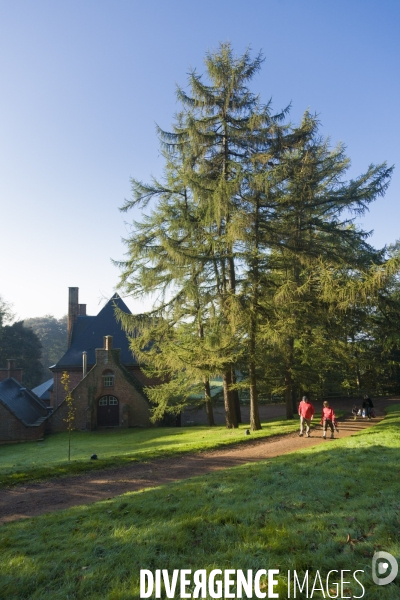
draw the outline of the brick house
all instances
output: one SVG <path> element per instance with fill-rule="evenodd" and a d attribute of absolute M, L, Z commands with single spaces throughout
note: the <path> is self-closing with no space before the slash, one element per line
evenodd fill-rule
<path fill-rule="evenodd" d="M 125 333 L 115 318 L 115 306 L 130 314 L 129 309 L 116 293 L 96 316 L 86 315 L 86 306 L 78 303 L 78 288 L 69 288 L 68 331 L 68 349 L 60 360 L 50 368 L 55 377 L 31 391 L 22 387 L 22 370 L 16 367 L 15 360 L 8 360 L 7 368 L 0 369 L 0 443 L 41 439 L 45 433 L 64 431 L 68 428 L 65 420 L 68 410 L 65 400 L 65 391 L 60 380 L 65 371 L 69 375 L 71 392 L 74 400 L 75 414 L 74 429 L 91 430 L 104 427 L 119 427 L 150 426 L 150 405 L 144 390 L 145 386 L 158 384 L 158 380 L 146 377 L 132 353 Z"/>
<path fill-rule="evenodd" d="M 64 388 L 61 383 L 61 378 L 64 372 L 68 373 L 76 411 L 75 415 L 74 428 L 91 430 L 102 427 L 150 426 L 150 405 L 143 389 L 145 385 L 150 385 L 158 383 L 146 377 L 129 348 L 129 343 L 125 333 L 115 318 L 115 306 L 130 314 L 129 309 L 116 293 L 95 317 L 86 315 L 86 306 L 78 303 L 78 288 L 69 288 L 68 333 L 68 349 L 62 358 L 51 369 L 54 375 L 53 389 L 50 393 L 50 406 L 53 412 L 46 421 L 46 433 L 66 430 L 65 418 L 67 411 Z"/>

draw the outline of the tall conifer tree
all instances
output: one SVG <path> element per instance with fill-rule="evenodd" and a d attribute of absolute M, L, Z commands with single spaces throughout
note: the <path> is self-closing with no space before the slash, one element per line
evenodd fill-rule
<path fill-rule="evenodd" d="M 212 311 L 217 312 L 220 341 L 219 363 L 222 368 L 227 427 L 237 427 L 238 415 L 232 388 L 232 376 L 238 357 L 238 349 L 234 346 L 241 295 L 237 282 L 238 272 L 237 260 L 243 251 L 243 240 L 237 230 L 238 223 L 243 223 L 243 215 L 248 208 L 244 198 L 248 195 L 249 181 L 253 167 L 252 157 L 259 152 L 266 153 L 273 143 L 284 136 L 287 128 L 279 124 L 284 120 L 285 111 L 272 116 L 270 106 L 261 106 L 258 97 L 250 92 L 248 84 L 260 68 L 263 60 L 261 54 L 252 59 L 248 50 L 242 57 L 235 57 L 230 44 L 222 44 L 215 54 L 207 54 L 205 61 L 208 79 L 207 84 L 194 70 L 189 77 L 190 96 L 178 87 L 178 99 L 183 103 L 183 110 L 178 116 L 172 132 L 158 131 L 169 163 L 175 165 L 176 182 L 185 190 L 185 213 L 192 215 L 180 232 L 186 240 L 189 229 L 198 233 L 196 251 L 188 252 L 172 232 L 175 225 L 158 224 L 168 230 L 163 243 L 163 250 L 176 262 L 201 265 L 200 272 L 208 276 L 207 293 L 212 298 Z M 147 242 L 136 235 L 129 239 L 129 248 L 132 258 L 124 267 L 123 283 L 130 293 L 133 272 L 140 275 L 136 282 L 142 278 L 143 272 L 137 263 L 139 250 L 147 261 L 155 260 L 157 274 L 151 284 L 156 290 L 163 270 L 159 268 L 159 256 L 154 255 L 161 250 L 156 242 L 153 249 L 147 248 Z M 142 186 L 133 182 L 135 199 L 124 206 L 124 211 L 155 196 L 172 198 L 169 185 Z M 252 372 L 251 397 L 252 428 L 260 428 L 253 368 Z M 167 275 L 177 283 L 176 270 Z M 161 214 L 159 204 L 153 214 Z M 250 340 L 250 357 L 254 353 Z M 140 250 L 143 243 L 147 250 Z M 250 366 L 255 362 L 251 357 Z M 169 247 L 166 251 L 167 239 Z"/>
<path fill-rule="evenodd" d="M 272 116 L 270 105 L 262 106 L 257 96 L 251 93 L 248 86 L 252 78 L 260 69 L 263 59 L 261 54 L 252 59 L 248 50 L 242 57 L 235 57 L 230 44 L 222 44 L 215 54 L 207 53 L 205 62 L 209 82 L 205 82 L 194 70 L 189 77 L 190 96 L 179 87 L 178 96 L 184 107 L 184 112 L 172 132 L 159 131 L 161 138 L 166 148 L 173 152 L 182 145 L 194 160 L 190 164 L 190 171 L 185 173 L 196 203 L 203 208 L 203 225 L 212 249 L 209 260 L 213 262 L 215 273 L 215 290 L 219 300 L 220 319 L 233 337 L 236 328 L 237 314 L 240 310 L 237 261 L 243 252 L 243 235 L 238 233 L 238 224 L 247 219 L 245 201 L 253 168 L 252 158 L 255 154 L 268 151 L 276 139 L 284 136 L 286 128 L 278 124 L 283 121 L 286 111 Z M 223 371 L 224 396 L 228 427 L 236 427 L 238 420 L 231 388 L 232 382 L 232 372 L 236 362 L 234 356 L 229 359 Z M 260 427 L 254 371 L 254 341 L 252 337 L 249 343 L 250 369 L 251 426 L 256 430 Z M 254 318 L 251 323 L 255 326 Z"/>
<path fill-rule="evenodd" d="M 275 207 L 275 217 L 270 235 L 271 252 L 269 267 L 274 276 L 274 299 L 276 320 L 272 326 L 274 337 L 279 328 L 281 335 L 281 349 L 285 367 L 285 393 L 288 418 L 292 417 L 298 385 L 295 376 L 295 362 L 296 342 L 304 329 L 309 329 L 315 321 L 315 315 L 327 301 L 322 302 L 322 289 L 318 280 L 325 269 L 340 271 L 344 269 L 349 270 L 369 269 L 378 256 L 366 242 L 368 234 L 354 227 L 354 215 L 363 214 L 371 202 L 384 193 L 389 183 L 392 169 L 384 163 L 377 166 L 371 165 L 366 173 L 348 182 L 344 178 L 350 164 L 342 144 L 331 150 L 327 139 L 323 141 L 316 130 L 310 139 L 300 137 L 297 145 L 282 154 L 276 168 L 280 172 L 283 183 Z M 271 332 L 271 323 L 267 326 Z M 305 120 L 310 119 L 306 113 Z"/>
<path fill-rule="evenodd" d="M 385 165 L 371 166 L 365 174 L 352 181 L 343 179 L 350 164 L 342 145 L 332 151 L 328 141 L 320 139 L 317 120 L 307 113 L 299 127 L 284 125 L 286 110 L 273 116 L 270 104 L 262 105 L 248 87 L 263 61 L 261 54 L 252 59 L 248 50 L 242 57 L 235 57 L 230 44 L 222 44 L 216 53 L 205 55 L 207 82 L 193 70 L 189 76 L 190 94 L 178 87 L 178 98 L 183 105 L 171 132 L 158 131 L 166 163 L 164 180 L 147 185 L 132 180 L 133 198 L 122 207 L 125 212 L 136 206 L 144 209 L 152 200 L 152 211 L 135 225 L 127 242 L 128 258 L 120 264 L 122 271 L 120 286 L 130 295 L 156 298 L 147 314 L 133 320 L 120 315 L 126 330 L 142 334 L 132 338 L 132 349 L 144 359 L 145 355 L 167 382 L 151 393 L 158 406 L 156 413 L 159 417 L 171 401 L 175 411 L 186 401 L 195 381 L 202 381 L 209 410 L 209 377 L 218 373 L 223 375 L 226 425 L 235 428 L 239 421 L 232 385 L 236 365 L 245 365 L 249 376 L 251 428 L 261 427 L 258 411 L 258 374 L 264 367 L 276 377 L 283 372 L 288 419 L 293 416 L 295 394 L 312 380 L 312 369 L 300 364 L 299 355 L 306 357 L 305 344 L 317 343 L 323 349 L 331 322 L 329 311 L 339 303 L 326 290 L 335 290 L 335 278 L 358 271 L 362 287 L 368 269 L 381 259 L 366 242 L 367 234 L 354 227 L 353 214 L 362 214 L 376 197 L 384 193 L 392 171 Z M 351 284 L 341 287 L 340 293 L 351 295 Z M 264 361 L 267 354 L 275 358 L 273 368 Z M 370 278 L 370 286 L 377 286 L 378 275 Z M 343 332 L 337 319 L 336 329 Z"/>

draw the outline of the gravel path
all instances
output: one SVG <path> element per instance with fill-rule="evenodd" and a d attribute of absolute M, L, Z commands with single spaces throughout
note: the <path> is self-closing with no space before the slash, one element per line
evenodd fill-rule
<path fill-rule="evenodd" d="M 0 524 L 24 518 L 32 517 L 54 511 L 107 499 L 125 493 L 158 486 L 246 463 L 259 461 L 320 444 L 335 444 L 335 440 L 322 440 L 320 427 L 316 426 L 309 438 L 304 437 L 300 438 L 297 433 L 253 442 L 249 441 L 230 448 L 155 460 L 144 463 L 134 463 L 129 466 L 102 470 L 86 474 L 24 485 L 6 489 L 0 489 Z M 372 426 L 382 418 L 384 404 L 377 407 L 378 417 L 372 421 L 361 419 L 354 421 L 351 416 L 340 422 L 340 433 L 335 436 L 339 438 L 347 437 L 365 428 Z"/>

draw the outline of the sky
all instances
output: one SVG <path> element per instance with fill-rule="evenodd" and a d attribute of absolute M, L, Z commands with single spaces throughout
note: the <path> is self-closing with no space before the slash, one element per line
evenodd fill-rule
<path fill-rule="evenodd" d="M 373 232 L 369 242 L 379 248 L 400 238 L 400 153 L 399 72 L 400 46 L 400 4 L 399 0 L 204 0 L 195 3 L 186 0 L 0 0 L 0 211 L 1 225 L 0 296 L 11 305 L 18 319 L 48 315 L 59 317 L 67 313 L 68 287 L 79 287 L 79 302 L 87 304 L 88 314 L 97 314 L 118 283 L 120 271 L 111 261 L 123 259 L 125 250 L 122 240 L 129 234 L 129 222 L 140 217 L 140 213 L 121 213 L 118 208 L 131 196 L 130 177 L 149 182 L 150 177 L 161 175 L 163 167 L 156 131 L 156 123 L 168 131 L 179 108 L 175 93 L 177 83 L 185 88 L 191 67 L 202 73 L 205 52 L 216 50 L 220 42 L 230 41 L 238 56 L 250 47 L 254 55 L 262 49 L 265 59 L 261 72 L 253 80 L 252 91 L 260 94 L 261 102 L 271 100 L 276 111 L 291 103 L 290 121 L 297 123 L 306 109 L 319 115 L 323 135 L 330 137 L 332 145 L 344 142 L 352 162 L 349 178 L 361 174 L 372 163 L 397 164 L 388 193 L 373 204 L 369 212 L 357 220 L 359 227 Z M 125 299 L 132 311 L 146 310 L 149 306 Z"/>

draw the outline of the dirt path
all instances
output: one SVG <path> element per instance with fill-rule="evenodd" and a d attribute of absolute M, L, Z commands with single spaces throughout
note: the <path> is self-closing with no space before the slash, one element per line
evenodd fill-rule
<path fill-rule="evenodd" d="M 321 430 L 318 425 L 309 438 L 299 437 L 297 433 L 244 444 L 226 449 L 156 460 L 145 463 L 135 463 L 129 466 L 104 470 L 93 473 L 20 486 L 14 488 L 0 490 L 0 524 L 19 519 L 31 517 L 54 511 L 107 499 L 128 492 L 161 485 L 231 467 L 270 458 L 320 444 L 335 444 L 335 440 L 321 439 Z M 380 417 L 371 421 L 348 418 L 340 423 L 340 433 L 335 436 L 339 438 L 347 437 L 379 421 Z"/>

